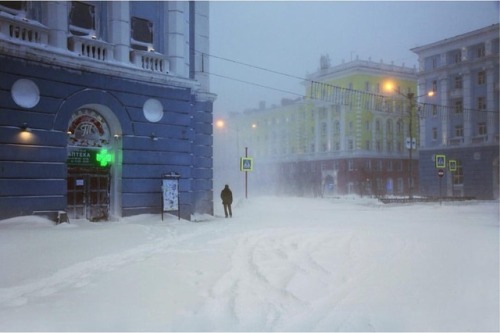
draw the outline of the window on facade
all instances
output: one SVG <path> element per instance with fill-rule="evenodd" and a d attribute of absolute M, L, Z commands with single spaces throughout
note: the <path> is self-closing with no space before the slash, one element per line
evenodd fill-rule
<path fill-rule="evenodd" d="M 70 32 L 74 35 L 82 36 L 85 35 L 95 35 L 96 25 L 96 17 L 95 8 L 93 5 L 82 2 L 76 1 L 72 1 L 70 10 L 69 19 L 69 24 Z"/>
<path fill-rule="evenodd" d="M 376 132 L 380 132 L 381 130 L 381 126 L 380 121 L 378 118 L 375 123 L 376 131 Z"/>
<path fill-rule="evenodd" d="M 0 1 L 0 10 L 2 10 L 13 14 L 17 14 L 21 12 L 26 11 L 27 7 L 27 1 Z"/>
<path fill-rule="evenodd" d="M 382 145 L 380 140 L 377 140 L 376 143 L 376 149 L 378 152 L 382 151 Z"/>
<path fill-rule="evenodd" d="M 354 161 L 352 160 L 348 160 L 348 170 L 350 171 L 354 171 Z"/>
<path fill-rule="evenodd" d="M 403 123 L 403 122 L 400 118 L 397 122 L 397 134 L 401 134 L 402 133 Z"/>
<path fill-rule="evenodd" d="M 479 110 L 485 110 L 486 108 L 486 99 L 483 97 L 478 97 L 477 102 L 477 106 Z"/>
<path fill-rule="evenodd" d="M 354 148 L 353 140 L 348 140 L 348 148 L 349 150 L 353 150 Z"/>
<path fill-rule="evenodd" d="M 458 51 L 454 54 L 454 62 L 456 63 L 460 63 L 461 61 L 461 53 L 462 52 Z"/>
<path fill-rule="evenodd" d="M 131 42 L 132 48 L 139 50 L 144 50 L 148 51 L 153 50 L 153 23 L 148 20 L 136 17 L 131 17 L 131 34 L 132 40 Z"/>
<path fill-rule="evenodd" d="M 456 166 L 457 166 L 456 170 L 453 174 L 453 184 L 456 185 L 462 185 L 463 183 L 464 177 L 463 172 L 462 161 L 460 160 L 456 160 L 457 164 Z"/>
<path fill-rule="evenodd" d="M 463 102 L 460 100 L 454 102 L 454 112 L 455 114 L 459 114 L 463 113 Z"/>
<path fill-rule="evenodd" d="M 392 171 L 393 169 L 393 161 L 391 160 L 389 160 L 387 164 L 387 171 Z"/>
<path fill-rule="evenodd" d="M 433 92 L 437 92 L 437 82 L 435 79 L 432 83 L 432 90 Z"/>
<path fill-rule="evenodd" d="M 371 149 L 370 145 L 370 141 L 368 140 L 366 140 L 365 144 L 366 150 L 370 151 L 369 150 Z"/>
<path fill-rule="evenodd" d="M 486 83 L 486 72 L 484 71 L 480 71 L 479 73 L 478 71 L 477 79 L 477 83 L 480 85 L 482 85 Z"/>
<path fill-rule="evenodd" d="M 393 143 L 392 141 L 388 141 L 387 144 L 387 148 L 388 152 L 392 152 L 393 150 Z"/>
<path fill-rule="evenodd" d="M 387 132 L 388 134 L 392 134 L 393 132 L 393 123 L 392 119 L 388 119 L 387 122 Z"/>
<path fill-rule="evenodd" d="M 434 118 L 437 117 L 438 113 L 437 109 L 437 105 L 432 105 L 432 115 Z"/>
<path fill-rule="evenodd" d="M 435 141 L 437 140 L 438 136 L 438 132 L 436 127 L 432 128 L 432 140 Z"/>
<path fill-rule="evenodd" d="M 365 91 L 368 92 L 370 91 L 370 84 L 367 80 L 365 83 Z"/>
<path fill-rule="evenodd" d="M 353 123 L 351 120 L 349 123 L 349 133 L 352 134 L 353 130 Z"/>
<path fill-rule="evenodd" d="M 335 127 L 334 127 L 335 129 L 335 133 L 339 133 L 340 131 L 340 122 L 338 121 L 335 122 Z"/>
<path fill-rule="evenodd" d="M 458 137 L 463 137 L 463 127 L 462 125 L 458 125 L 456 126 L 455 127 L 455 136 Z"/>
<path fill-rule="evenodd" d="M 480 58 L 485 56 L 485 48 L 484 44 L 479 46 L 478 47 L 476 51 L 477 57 Z"/>
<path fill-rule="evenodd" d="M 454 85 L 455 89 L 462 89 L 462 76 L 460 75 L 456 75 L 454 81 Z"/>
<path fill-rule="evenodd" d="M 478 135 L 487 135 L 487 126 L 485 122 L 480 122 L 478 125 Z"/>

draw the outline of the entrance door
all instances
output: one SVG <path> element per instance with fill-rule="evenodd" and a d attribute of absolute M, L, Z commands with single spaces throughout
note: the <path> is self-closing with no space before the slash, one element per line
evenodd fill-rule
<path fill-rule="evenodd" d="M 77 219 L 81 218 L 85 218 L 91 221 L 102 221 L 108 219 L 110 208 L 110 168 L 90 168 L 70 167 L 68 170 L 68 177 L 67 181 L 68 187 L 67 191 L 68 199 L 68 205 L 67 207 L 70 217 Z"/>

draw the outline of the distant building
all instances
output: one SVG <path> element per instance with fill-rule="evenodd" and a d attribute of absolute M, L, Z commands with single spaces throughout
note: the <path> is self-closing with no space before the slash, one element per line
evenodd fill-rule
<path fill-rule="evenodd" d="M 410 115 L 408 100 L 393 91 L 385 92 L 383 88 L 385 82 L 391 81 L 400 93 L 416 92 L 416 69 L 370 61 L 357 60 L 332 67 L 327 56 L 322 56 L 318 71 L 307 76 L 305 83 L 306 98 L 295 100 L 284 100 L 280 106 L 250 110 L 238 115 L 233 115 L 232 121 L 238 123 L 241 144 L 247 145 L 256 161 L 251 182 L 265 191 L 277 193 L 291 193 L 299 195 L 334 195 L 345 194 L 378 195 L 405 194 L 409 192 L 410 182 L 416 191 L 418 155 L 415 151 L 410 161 L 405 139 L 409 136 Z M 413 137 L 418 138 L 417 122 L 413 121 Z"/>
<path fill-rule="evenodd" d="M 447 161 L 456 161 L 456 171 L 451 171 L 447 163 L 441 186 L 441 194 L 449 196 L 470 196 L 482 199 L 499 199 L 499 55 L 499 23 L 477 30 L 412 49 L 418 55 L 419 61 L 418 83 L 420 92 L 433 87 L 436 91 L 437 104 L 443 107 L 425 113 L 421 119 L 420 134 L 421 138 L 419 167 L 420 191 L 423 195 L 435 196 L 439 195 L 440 189 L 435 162 L 435 155 L 445 155 Z"/>
<path fill-rule="evenodd" d="M 180 216 L 189 219 L 194 212 L 213 213 L 212 184 L 212 107 L 215 96 L 210 93 L 208 77 L 205 73 L 209 65 L 204 53 L 208 52 L 208 2 L 188 1 L 1 1 L 0 6 L 0 170 L 0 218 L 30 214 L 37 211 L 67 211 L 70 217 L 97 220 L 146 213 L 160 213 L 162 209 L 162 178 L 164 174 L 177 173 L 180 177 L 179 188 Z"/>

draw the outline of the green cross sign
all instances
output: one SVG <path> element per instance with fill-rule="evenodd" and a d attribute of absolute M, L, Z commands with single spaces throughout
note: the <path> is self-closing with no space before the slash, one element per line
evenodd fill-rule
<path fill-rule="evenodd" d="M 96 153 L 96 161 L 99 162 L 101 167 L 104 167 L 108 165 L 108 163 L 112 161 L 113 157 L 114 156 L 110 153 L 109 153 L 107 149 L 101 149 L 97 155 Z"/>

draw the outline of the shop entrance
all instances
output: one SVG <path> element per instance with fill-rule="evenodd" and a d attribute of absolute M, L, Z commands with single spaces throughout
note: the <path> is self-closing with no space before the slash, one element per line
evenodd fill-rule
<path fill-rule="evenodd" d="M 91 221 L 103 221 L 108 220 L 110 208 L 110 168 L 90 168 L 72 167 L 68 168 L 67 189 L 68 203 L 67 207 L 69 215 L 76 219 L 85 218 Z"/>
<path fill-rule="evenodd" d="M 80 219 L 86 219 L 92 221 L 106 221 L 116 215 L 117 185 L 115 180 L 118 173 L 116 164 L 118 147 L 118 140 L 116 136 L 111 134 L 110 126 L 103 116 L 93 108 L 86 107 L 78 110 L 73 114 L 68 125 L 67 188 L 67 210 L 69 218 Z"/>

